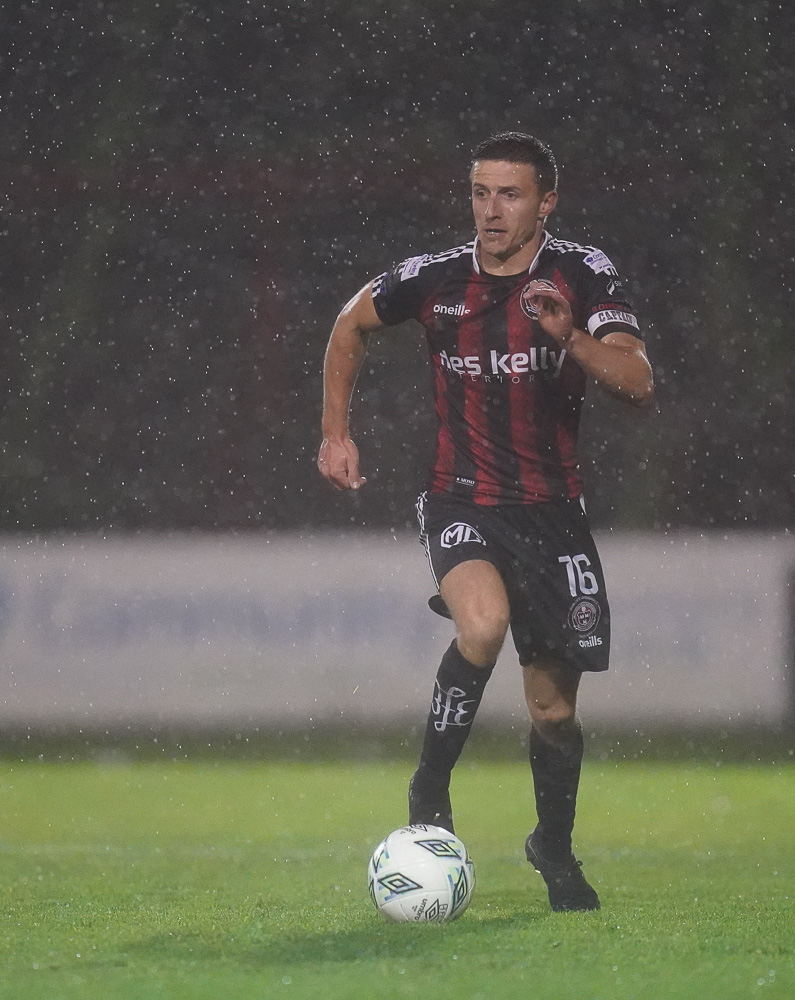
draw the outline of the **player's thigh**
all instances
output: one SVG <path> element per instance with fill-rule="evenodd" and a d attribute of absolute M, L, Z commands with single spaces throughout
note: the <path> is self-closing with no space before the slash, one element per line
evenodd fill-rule
<path fill-rule="evenodd" d="M 509 601 L 502 578 L 493 564 L 484 560 L 469 560 L 459 563 L 450 570 L 441 581 L 440 592 L 456 625 L 458 650 L 469 662 L 479 667 L 489 667 L 495 664 L 505 639 L 510 619 Z"/>
<path fill-rule="evenodd" d="M 459 563 L 451 568 L 440 582 L 440 592 L 455 622 L 460 627 L 467 622 L 493 623 L 493 627 L 504 634 L 509 624 L 510 614 L 508 597 L 501 574 L 493 563 L 483 560 L 471 559 Z"/>

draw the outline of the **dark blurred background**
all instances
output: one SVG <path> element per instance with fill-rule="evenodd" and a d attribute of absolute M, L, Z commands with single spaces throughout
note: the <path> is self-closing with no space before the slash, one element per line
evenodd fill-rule
<path fill-rule="evenodd" d="M 558 236 L 602 246 L 625 277 L 645 330 L 659 386 L 657 411 L 642 415 L 594 398 L 582 446 L 593 520 L 599 528 L 778 528 L 792 524 L 795 344 L 790 325 L 795 222 L 792 196 L 795 71 L 795 14 L 773 2 L 634 3 L 629 0 L 348 4 L 93 0 L 84 3 L 6 3 L 0 16 L 2 253 L 2 525 L 5 531 L 322 528 L 355 524 L 402 529 L 410 524 L 433 429 L 421 328 L 397 327 L 375 341 L 356 393 L 354 427 L 369 484 L 359 497 L 333 495 L 316 476 L 322 358 L 331 323 L 342 304 L 368 279 L 407 255 L 444 249 L 472 238 L 466 176 L 471 148 L 490 132 L 515 128 L 533 132 L 553 146 L 561 168 L 561 204 L 551 227 Z"/>

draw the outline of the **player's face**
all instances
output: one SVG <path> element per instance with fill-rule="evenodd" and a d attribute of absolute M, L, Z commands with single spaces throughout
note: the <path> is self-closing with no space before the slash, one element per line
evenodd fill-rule
<path fill-rule="evenodd" d="M 523 256 L 534 256 L 545 218 L 552 212 L 558 198 L 554 191 L 540 192 L 535 169 L 531 164 L 516 164 L 508 162 L 484 160 L 473 163 L 471 175 L 473 212 L 482 253 L 494 258 L 503 264 L 518 254 L 517 262 L 524 265 Z"/>

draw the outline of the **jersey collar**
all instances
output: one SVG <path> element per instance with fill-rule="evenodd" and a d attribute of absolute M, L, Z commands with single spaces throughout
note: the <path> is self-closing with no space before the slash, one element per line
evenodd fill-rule
<path fill-rule="evenodd" d="M 541 255 L 548 243 L 552 238 L 550 233 L 545 230 L 538 251 L 526 272 L 523 272 L 529 275 L 535 270 Z M 478 257 L 479 237 L 476 237 L 473 246 L 473 265 L 474 269 L 477 274 L 488 273 L 481 270 Z M 521 272 L 513 277 L 518 277 Z"/>

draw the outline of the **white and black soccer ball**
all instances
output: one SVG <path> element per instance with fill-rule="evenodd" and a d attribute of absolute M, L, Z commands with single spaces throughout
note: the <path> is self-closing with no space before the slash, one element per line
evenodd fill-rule
<path fill-rule="evenodd" d="M 475 883 L 474 866 L 462 841 L 441 827 L 428 825 L 415 825 L 400 828 L 389 834 L 374 851 L 368 866 L 368 886 L 375 908 L 387 919 L 394 922 L 443 922 L 457 919 L 469 906 Z"/>

